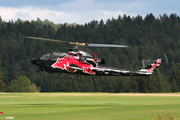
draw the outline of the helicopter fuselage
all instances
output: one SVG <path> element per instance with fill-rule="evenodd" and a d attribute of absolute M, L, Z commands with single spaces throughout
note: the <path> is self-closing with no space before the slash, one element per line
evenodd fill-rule
<path fill-rule="evenodd" d="M 121 68 L 105 67 L 99 66 L 99 64 L 105 64 L 105 60 L 104 59 L 100 59 L 96 57 L 93 57 L 88 53 L 84 51 L 78 50 L 74 50 L 70 49 L 68 53 L 60 52 L 54 52 L 45 54 L 40 57 L 31 59 L 31 63 L 35 65 L 39 66 L 40 70 L 45 71 L 49 73 L 61 73 L 59 74 L 65 73 L 69 73 L 81 75 L 88 75 L 107 76 L 147 76 L 151 74 L 162 62 L 161 58 L 158 59 L 154 61 L 145 68 L 138 71 L 122 69 Z"/>
<path fill-rule="evenodd" d="M 74 50 L 70 49 L 68 53 L 60 52 L 54 52 L 45 54 L 40 57 L 31 59 L 31 63 L 36 65 L 39 66 L 40 70 L 45 71 L 51 73 L 58 72 L 62 72 L 62 73 L 66 72 L 70 73 L 83 74 L 92 75 L 96 75 L 95 71 L 93 70 L 98 69 L 98 64 L 105 64 L 105 60 L 103 59 L 99 59 L 96 57 L 93 58 L 90 54 L 84 51 L 80 50 Z"/>

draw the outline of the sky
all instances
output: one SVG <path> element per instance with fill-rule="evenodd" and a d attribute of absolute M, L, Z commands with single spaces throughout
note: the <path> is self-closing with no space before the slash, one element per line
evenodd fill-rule
<path fill-rule="evenodd" d="M 0 15 L 2 20 L 7 22 L 10 20 L 16 21 L 19 18 L 24 21 L 28 20 L 29 21 L 33 20 L 37 20 L 37 18 L 44 21 L 46 19 L 55 23 L 55 24 L 72 23 L 83 24 L 88 23 L 94 20 L 100 21 L 101 19 L 105 21 L 106 23 L 107 19 L 118 18 L 119 15 L 123 16 L 125 14 L 128 16 L 135 17 L 138 15 L 145 17 L 148 14 L 152 13 L 156 18 L 166 13 L 168 16 L 173 13 L 174 14 L 180 15 L 180 0 L 0 0 Z"/>

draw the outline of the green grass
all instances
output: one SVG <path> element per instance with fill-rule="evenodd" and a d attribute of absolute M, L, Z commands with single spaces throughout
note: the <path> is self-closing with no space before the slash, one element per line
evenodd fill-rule
<path fill-rule="evenodd" d="M 7 119 L 4 117 L 14 117 L 15 120 L 69 120 L 127 120 L 153 120 L 152 112 L 155 117 L 157 114 L 172 113 L 175 117 L 179 118 L 180 114 L 180 96 L 169 96 L 165 94 L 165 96 L 161 96 L 161 94 L 157 94 L 154 96 L 147 96 L 147 93 L 145 96 L 130 94 L 127 95 L 117 94 L 89 93 L 0 93 L 0 111 L 3 111 L 3 114 L 0 114 L 0 119 Z M 177 95 L 176 93 L 172 95 Z"/>

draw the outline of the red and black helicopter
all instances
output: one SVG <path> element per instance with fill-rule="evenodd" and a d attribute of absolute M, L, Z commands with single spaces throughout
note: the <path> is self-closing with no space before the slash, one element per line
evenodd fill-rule
<path fill-rule="evenodd" d="M 121 69 L 122 68 L 104 67 L 98 65 L 100 64 L 105 64 L 105 60 L 103 59 L 98 59 L 96 53 L 93 58 L 89 53 L 83 50 L 77 49 L 77 46 L 98 47 L 129 47 L 124 45 L 103 44 L 95 44 L 83 43 L 64 41 L 51 39 L 35 37 L 28 37 L 26 38 L 41 40 L 53 42 L 57 42 L 67 44 L 71 44 L 76 46 L 74 49 L 69 49 L 67 53 L 63 52 L 54 52 L 45 54 L 40 57 L 35 58 L 31 59 L 31 63 L 37 66 L 38 66 L 41 71 L 45 71 L 51 74 L 52 77 L 52 73 L 59 73 L 61 74 L 57 77 L 64 78 L 66 77 L 62 77 L 62 73 L 69 73 L 76 74 L 78 75 L 77 80 L 79 77 L 79 75 L 85 75 L 104 76 L 147 76 L 151 75 L 156 68 L 160 66 L 160 64 L 164 61 L 161 57 L 155 60 L 145 67 L 138 71 L 133 70 Z"/>

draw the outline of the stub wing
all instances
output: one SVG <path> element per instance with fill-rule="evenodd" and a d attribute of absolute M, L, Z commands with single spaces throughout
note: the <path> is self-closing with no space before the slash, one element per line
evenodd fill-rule
<path fill-rule="evenodd" d="M 159 67 L 162 62 L 162 60 L 160 57 L 159 59 L 155 60 L 147 66 L 144 68 L 138 71 L 130 70 L 122 69 L 118 68 L 106 67 L 97 67 L 99 68 L 92 70 L 96 72 L 96 75 L 105 76 L 103 75 L 108 76 L 147 76 L 151 75 L 156 68 Z"/>

